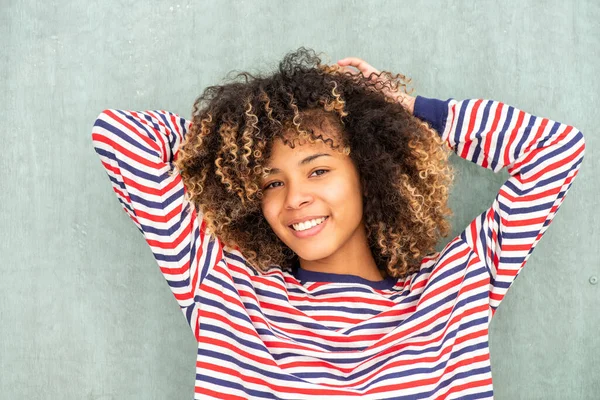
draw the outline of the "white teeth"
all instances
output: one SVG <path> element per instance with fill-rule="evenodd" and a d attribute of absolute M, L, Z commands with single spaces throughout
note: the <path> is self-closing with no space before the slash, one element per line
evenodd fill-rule
<path fill-rule="evenodd" d="M 315 219 L 303 222 L 297 224 L 293 224 L 293 228 L 297 231 L 301 231 L 312 228 L 312 227 L 317 225 L 323 222 L 326 218 L 327 217 L 321 217 L 323 218 Z"/>

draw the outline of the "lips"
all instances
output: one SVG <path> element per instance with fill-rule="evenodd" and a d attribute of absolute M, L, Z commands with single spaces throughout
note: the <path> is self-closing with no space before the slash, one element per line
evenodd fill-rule
<path fill-rule="evenodd" d="M 297 223 L 309 221 L 315 219 L 319 219 L 324 217 L 326 218 L 329 216 L 327 215 L 318 215 L 314 216 L 310 216 L 301 218 L 294 219 L 288 222 L 287 225 L 288 227 L 292 227 L 293 224 L 297 224 Z"/>
<path fill-rule="evenodd" d="M 326 217 L 324 221 L 321 223 L 306 230 L 301 231 L 297 231 L 292 228 L 294 227 L 289 228 L 294 235 L 298 238 L 304 238 L 314 236 L 321 232 L 329 222 L 330 217 Z"/>

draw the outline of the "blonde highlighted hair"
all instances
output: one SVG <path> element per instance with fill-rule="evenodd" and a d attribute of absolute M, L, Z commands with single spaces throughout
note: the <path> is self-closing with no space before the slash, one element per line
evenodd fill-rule
<path fill-rule="evenodd" d="M 260 181 L 266 171 L 273 141 L 278 138 L 291 147 L 304 142 L 322 141 L 334 150 L 349 155 L 359 171 L 362 186 L 364 221 L 370 248 L 379 267 L 392 277 L 401 278 L 418 271 L 422 258 L 433 251 L 440 237 L 447 236 L 451 228 L 447 218 L 453 214 L 447 204 L 454 173 L 448 161 L 451 151 L 431 126 L 412 115 L 394 99 L 385 94 L 389 89 L 406 91 L 406 76 L 382 71 L 376 80 L 346 71 L 335 65 L 323 65 L 313 50 L 302 48 L 287 54 L 274 74 L 254 76 L 244 71 L 225 84 L 207 87 L 193 105 L 192 124 L 174 162 L 186 187 L 186 195 L 203 216 L 208 228 L 227 245 L 237 247 L 251 264 L 264 271 L 275 265 L 289 271 L 298 261 L 296 256 L 275 234 L 262 214 Z M 336 132 L 338 140 L 334 141 L 319 132 Z"/>

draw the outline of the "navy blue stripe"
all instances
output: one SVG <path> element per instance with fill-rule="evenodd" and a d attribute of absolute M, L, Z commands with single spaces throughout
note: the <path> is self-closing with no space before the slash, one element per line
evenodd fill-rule
<path fill-rule="evenodd" d="M 458 326 L 444 335 L 441 342 L 431 345 L 424 349 L 418 350 L 404 350 L 381 359 L 367 369 L 356 372 L 345 377 L 340 377 L 330 373 L 313 372 L 295 373 L 295 375 L 304 379 L 327 378 L 332 380 L 343 381 L 358 379 L 370 373 L 402 356 L 415 356 L 416 360 L 420 356 L 425 356 L 430 353 L 434 354 L 438 354 L 447 342 L 453 339 L 462 331 L 479 325 L 486 326 L 488 317 L 486 316 Z M 403 377 L 426 372 L 433 372 L 446 367 L 447 361 L 441 361 L 432 367 L 421 367 L 409 369 L 401 372 L 388 373 L 387 375 L 382 375 L 374 380 L 356 389 L 361 390 L 367 390 L 375 383 L 391 378 L 397 379 Z M 449 360 L 453 358 L 452 353 L 456 356 L 465 354 L 472 351 L 487 347 L 487 339 L 481 338 L 485 341 L 475 345 L 466 347 L 461 351 L 451 353 Z M 350 364 L 360 362 L 360 359 L 347 359 L 342 362 Z M 437 332 L 446 326 L 446 322 L 442 322 L 434 328 Z M 420 336 L 428 336 L 430 333 L 423 332 Z M 289 355 L 293 358 L 293 353 Z"/>
<path fill-rule="evenodd" d="M 111 125 L 111 123 L 101 119 L 97 119 L 94 124 L 94 127 L 100 127 L 113 134 L 123 141 L 134 147 L 139 150 L 153 157 L 159 156 L 154 149 L 145 147 L 144 145 L 137 141 L 132 137 L 131 133 L 122 131 L 114 125 Z M 139 124 L 133 119 L 129 118 L 129 120 L 134 122 L 137 126 Z M 106 136 L 111 140 L 110 136 Z M 151 139 L 155 141 L 155 137 Z M 139 156 L 144 157 L 143 154 Z"/>
<path fill-rule="evenodd" d="M 506 137 L 506 133 L 512 121 L 513 115 L 515 109 L 509 105 L 506 114 L 506 118 L 503 126 L 498 134 L 498 139 L 499 143 L 504 144 L 507 139 Z M 501 153 L 502 149 L 502 146 L 496 144 L 495 152 L 493 158 L 491 165 L 491 170 L 498 171 L 498 165 L 503 162 Z M 506 167 L 503 163 L 501 167 Z"/>
<path fill-rule="evenodd" d="M 536 117 L 532 115 L 529 116 L 529 120 L 527 123 L 526 119 L 527 115 L 526 114 L 523 121 L 524 125 L 523 123 L 518 130 L 522 130 L 517 136 L 521 135 L 520 140 L 515 148 L 512 160 L 516 160 L 522 153 L 522 148 L 525 143 L 529 141 L 529 137 L 531 133 L 531 130 L 536 121 Z"/>
<path fill-rule="evenodd" d="M 484 105 L 484 109 L 482 119 L 476 121 L 476 125 L 473 125 L 476 129 L 479 124 L 479 130 L 475 133 L 474 137 L 477 138 L 478 142 L 474 149 L 473 154 L 474 155 L 470 156 L 470 161 L 476 162 L 478 164 L 482 163 L 478 162 L 480 153 L 484 150 L 482 145 L 483 139 L 482 134 L 486 127 L 487 121 L 492 104 L 491 100 L 483 103 Z"/>
<path fill-rule="evenodd" d="M 252 398 L 271 399 L 281 399 L 278 397 L 276 397 L 272 391 L 264 391 L 256 390 L 248 388 L 243 385 L 227 380 L 217 378 L 212 375 L 207 375 L 196 373 L 196 380 L 204 382 L 208 382 L 213 384 L 217 386 L 228 388 L 235 389 L 252 397 Z M 224 396 L 226 395 L 222 393 Z"/>

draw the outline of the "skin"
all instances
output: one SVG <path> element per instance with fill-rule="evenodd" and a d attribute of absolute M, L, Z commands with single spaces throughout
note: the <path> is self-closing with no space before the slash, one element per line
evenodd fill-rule
<path fill-rule="evenodd" d="M 273 145 L 269 167 L 281 170 L 263 180 L 262 212 L 272 229 L 281 240 L 298 255 L 301 268 L 312 271 L 356 275 L 372 281 L 380 281 L 383 277 L 382 273 L 378 270 L 367 242 L 367 238 L 364 225 L 362 195 L 358 171 L 349 156 L 333 151 L 325 144 L 321 142 L 304 144 L 292 149 L 278 139 Z M 303 238 L 296 237 L 288 225 L 290 220 L 307 216 L 329 216 L 321 231 L 314 236 Z M 329 155 L 319 157 L 304 165 L 298 165 L 305 157 L 319 153 L 324 153 Z"/>
<path fill-rule="evenodd" d="M 262 213 L 279 239 L 298 255 L 301 268 L 311 271 L 355 275 L 371 281 L 379 281 L 386 277 L 385 272 L 378 270 L 368 244 L 363 217 L 362 191 L 359 172 L 349 156 L 333 151 L 323 142 L 300 144 L 293 149 L 284 144 L 281 140 L 276 140 L 273 144 L 272 152 L 267 167 L 280 170 L 263 178 L 261 183 L 264 193 L 261 203 Z M 323 228 L 317 235 L 305 238 L 296 238 L 288 224 L 290 220 L 307 216 L 329 216 Z M 350 56 L 337 62 L 351 72 L 350 66 L 356 68 L 365 76 L 378 71 L 363 60 Z M 412 113 L 414 106 L 414 97 L 399 92 L 393 94 L 404 107 Z M 321 153 L 326 154 L 304 164 L 299 164 L 304 158 Z M 330 137 L 335 141 L 335 135 L 330 132 L 320 132 L 325 136 Z"/>

